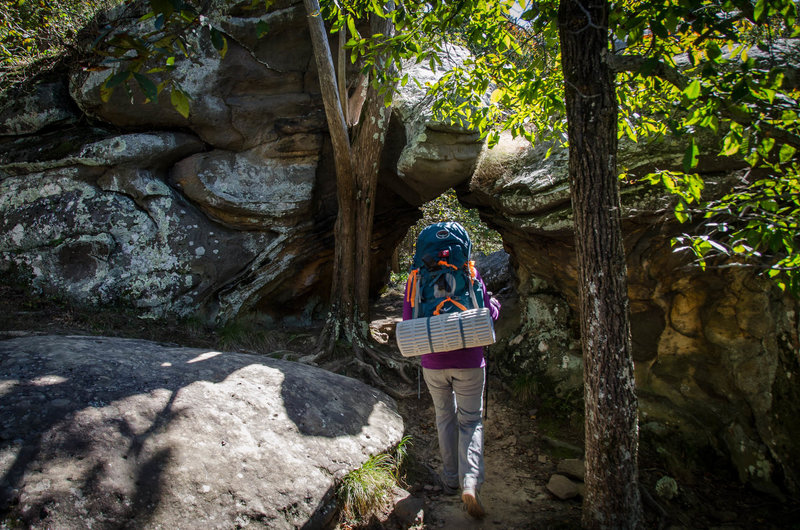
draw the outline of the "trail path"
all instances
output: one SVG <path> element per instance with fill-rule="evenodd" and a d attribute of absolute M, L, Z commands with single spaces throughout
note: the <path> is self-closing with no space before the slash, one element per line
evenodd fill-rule
<path fill-rule="evenodd" d="M 408 434 L 412 436 L 413 446 L 410 452 L 416 463 L 408 478 L 408 491 L 424 502 L 424 521 L 412 529 L 467 529 L 490 528 L 550 530 L 548 529 L 580 529 L 581 497 L 559 501 L 546 487 L 564 453 L 563 449 L 552 449 L 550 433 L 543 422 L 493 376 L 490 364 L 488 372 L 488 416 L 484 423 L 484 447 L 486 478 L 481 491 L 481 499 L 487 512 L 484 520 L 474 520 L 463 511 L 460 495 L 445 495 L 436 483 L 441 468 L 432 401 L 423 381 L 419 398 L 406 399 L 398 403 Z M 640 479 L 646 528 L 725 529 L 729 530 L 798 528 L 800 505 L 797 499 L 780 500 L 749 488 L 740 483 L 728 465 L 715 466 L 714 472 L 687 471 L 679 481 L 679 495 L 671 500 L 658 497 L 655 492 L 655 482 L 669 474 L 657 457 L 648 454 L 640 446 L 639 461 Z M 402 312 L 402 294 L 390 291 L 371 308 L 375 319 L 383 319 L 384 328 L 388 327 L 388 319 L 399 318 Z M 390 518 L 368 528 L 406 529 L 409 525 L 399 526 Z M 560 441 L 573 446 L 580 446 L 583 441 L 562 432 Z M 395 345 L 394 337 L 388 337 L 387 346 Z"/>
<path fill-rule="evenodd" d="M 534 421 L 527 415 L 507 405 L 509 397 L 501 390 L 489 393 L 488 419 L 484 423 L 486 480 L 481 491 L 481 499 L 488 515 L 479 521 L 472 518 L 463 510 L 460 495 L 445 495 L 433 482 L 432 472 L 438 473 L 441 469 L 432 402 L 424 394 L 420 400 L 408 400 L 400 405 L 408 433 L 413 437 L 413 456 L 429 469 L 427 484 L 412 484 L 415 495 L 424 497 L 426 504 L 424 528 L 499 528 L 510 529 L 547 528 L 580 528 L 580 499 L 559 501 L 546 490 L 546 483 L 556 467 L 554 460 L 544 452 L 536 450 Z"/>

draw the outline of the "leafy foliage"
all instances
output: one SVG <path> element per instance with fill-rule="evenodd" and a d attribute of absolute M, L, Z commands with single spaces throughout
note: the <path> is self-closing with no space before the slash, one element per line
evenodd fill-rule
<path fill-rule="evenodd" d="M 634 142 L 671 135 L 684 139 L 686 145 L 682 172 L 662 171 L 642 177 L 646 181 L 662 184 L 676 196 L 675 217 L 682 222 L 692 222 L 699 228 L 674 240 L 676 250 L 690 250 L 704 269 L 711 259 L 723 256 L 744 266 L 754 267 L 774 279 L 778 286 L 800 296 L 800 243 L 797 220 L 800 216 L 796 149 L 800 146 L 800 126 L 798 120 L 798 87 L 784 81 L 786 49 L 793 50 L 797 58 L 797 9 L 793 2 L 761 0 L 754 5 L 739 1 L 671 2 L 661 6 L 617 4 L 615 33 L 621 45 L 619 55 L 634 59 L 620 79 L 621 132 Z M 718 138 L 718 155 L 735 159 L 745 168 L 742 184 L 722 197 L 702 197 L 705 186 L 701 175 L 696 173 L 702 155 L 699 137 Z M 639 86 L 639 92 L 628 89 Z"/>
<path fill-rule="evenodd" d="M 676 241 L 676 248 L 693 250 L 701 267 L 714 256 L 725 255 L 744 265 L 761 269 L 781 287 L 800 295 L 800 251 L 796 221 L 800 216 L 797 204 L 797 151 L 800 147 L 799 88 L 786 79 L 786 56 L 800 52 L 796 5 L 790 0 L 683 0 L 651 1 L 629 0 L 613 3 L 609 27 L 616 42 L 607 59 L 617 75 L 617 97 L 619 104 L 618 135 L 636 143 L 657 142 L 670 135 L 685 144 L 682 168 L 664 168 L 650 175 L 633 175 L 624 167 L 621 176 L 662 185 L 676 196 L 675 218 L 700 228 Z M 429 4 L 430 17 L 421 2 L 412 4 L 425 19 L 407 27 L 421 28 L 432 43 L 427 47 L 404 40 L 405 51 L 436 64 L 430 54 L 442 52 L 436 36 L 448 34 L 477 53 L 462 66 L 444 74 L 429 90 L 439 96 L 435 110 L 439 119 L 477 128 L 493 146 L 502 130 L 535 141 L 554 140 L 567 144 L 562 94 L 563 88 L 556 22 L 557 1 L 528 2 L 517 17 L 513 14 L 515 2 L 497 0 L 459 3 L 454 15 L 439 14 L 437 1 Z M 743 186 L 722 197 L 703 196 L 708 188 L 697 170 L 704 155 L 721 155 L 746 168 Z M 369 39 L 350 43 L 369 55 Z"/>
<path fill-rule="evenodd" d="M 56 55 L 62 52 L 88 20 L 99 10 L 119 2 L 121 0 L 62 0 L 58 2 L 39 0 L 6 0 L 0 4 L 0 65 L 9 66 L 22 62 L 28 62 L 44 55 Z"/>
<path fill-rule="evenodd" d="M 0 5 L 0 91 L 5 89 L 20 78 L 24 78 L 26 69 L 35 63 L 47 60 L 53 60 L 74 46 L 80 32 L 93 18 L 97 12 L 121 2 L 121 0 L 61 0 L 57 2 L 50 0 L 3 0 Z"/>

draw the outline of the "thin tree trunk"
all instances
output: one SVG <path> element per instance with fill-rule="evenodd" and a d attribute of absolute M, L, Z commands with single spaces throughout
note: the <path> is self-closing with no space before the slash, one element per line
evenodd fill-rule
<path fill-rule="evenodd" d="M 320 13 L 320 7 L 317 0 L 304 0 L 324 105 L 333 148 L 337 182 L 337 193 L 338 213 L 334 230 L 335 246 L 331 295 L 332 320 L 337 321 L 353 317 L 355 308 L 354 274 L 355 266 L 356 202 L 355 197 L 356 191 L 352 166 L 352 157 L 347 127 L 344 117 L 343 108 L 339 99 L 335 71 L 323 19 Z"/>
<path fill-rule="evenodd" d="M 337 59 L 337 79 L 339 98 L 342 110 L 344 120 L 347 125 L 352 125 L 348 113 L 348 100 L 346 78 L 346 52 L 345 48 L 347 37 L 347 28 L 345 25 L 339 32 L 338 50 Z"/>
<path fill-rule="evenodd" d="M 352 346 L 353 355 L 346 365 L 355 367 L 371 379 L 373 383 L 397 399 L 412 396 L 389 386 L 378 373 L 374 366 L 366 361 L 366 355 L 375 363 L 393 370 L 408 384 L 412 382 L 404 370 L 409 363 L 404 361 L 396 362 L 379 354 L 368 344 L 370 335 L 367 323 L 373 217 L 379 165 L 390 113 L 381 96 L 372 88 L 364 91 L 367 97 L 352 152 L 344 112 L 340 99 L 330 48 L 317 0 L 304 0 L 308 18 L 325 110 L 333 147 L 337 180 L 337 198 L 338 210 L 335 228 L 335 248 L 331 294 L 331 310 L 318 342 L 317 352 L 300 360 L 313 363 L 330 356 L 335 350 L 336 340 L 343 335 Z M 378 32 L 388 36 L 391 27 L 386 20 L 375 16 L 371 22 L 381 25 Z"/>
<path fill-rule="evenodd" d="M 612 74 L 604 60 L 608 51 L 608 5 L 606 1 L 560 0 L 559 23 L 569 136 L 569 168 L 572 202 L 574 213 L 580 289 L 581 328 L 584 364 L 584 386 L 586 434 L 586 494 L 583 506 L 583 526 L 587 528 L 641 528 L 642 514 L 637 475 L 638 439 L 637 408 L 631 352 L 625 257 L 619 216 L 620 202 L 616 165 L 617 141 L 617 105 Z"/>
<path fill-rule="evenodd" d="M 356 300 L 359 312 L 359 318 L 364 321 L 369 317 L 369 274 L 371 267 L 372 249 L 371 249 L 376 192 L 381 158 L 385 141 L 385 136 L 391 115 L 391 107 L 386 106 L 383 95 L 370 83 L 356 133 L 354 145 L 354 168 L 357 184 L 357 198 L 359 202 L 356 215 L 356 225 L 358 229 L 356 245 L 356 270 L 361 271 L 356 282 Z M 370 23 L 372 33 L 391 36 L 392 23 L 387 19 L 372 15 Z"/>

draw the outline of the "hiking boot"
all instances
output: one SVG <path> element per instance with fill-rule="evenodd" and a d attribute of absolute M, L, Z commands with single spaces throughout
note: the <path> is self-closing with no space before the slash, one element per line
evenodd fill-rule
<path fill-rule="evenodd" d="M 462 494 L 462 501 L 467 512 L 472 518 L 480 519 L 484 517 L 486 513 L 478 497 L 477 491 L 473 490 L 465 490 Z"/>
<path fill-rule="evenodd" d="M 444 482 L 442 482 L 442 490 L 444 494 L 449 495 L 454 495 L 458 493 L 459 489 L 458 485 L 454 486 L 450 486 Z"/>
<path fill-rule="evenodd" d="M 447 495 L 454 495 L 458 493 L 460 486 L 457 481 L 454 485 L 447 484 L 449 482 L 445 479 L 443 474 L 439 474 L 438 478 L 442 488 L 443 493 Z"/>

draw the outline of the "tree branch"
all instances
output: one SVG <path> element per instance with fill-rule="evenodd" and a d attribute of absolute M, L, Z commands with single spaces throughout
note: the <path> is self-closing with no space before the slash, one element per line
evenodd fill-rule
<path fill-rule="evenodd" d="M 607 53 L 606 58 L 607 64 L 613 73 L 630 72 L 639 73 L 649 60 L 646 56 L 627 54 L 619 54 Z M 688 85 L 687 80 L 677 69 L 666 64 L 659 60 L 657 65 L 652 71 L 651 75 L 656 76 L 669 82 L 677 88 L 683 91 Z"/>

